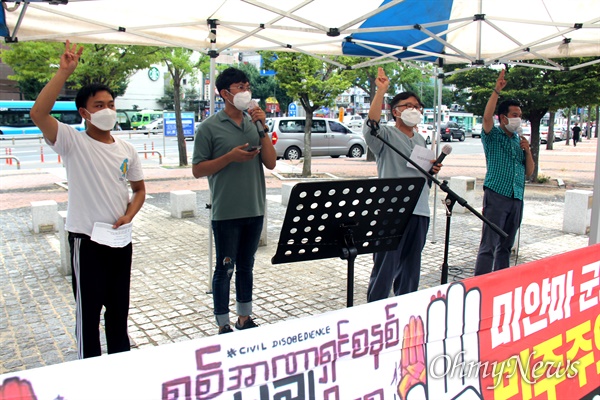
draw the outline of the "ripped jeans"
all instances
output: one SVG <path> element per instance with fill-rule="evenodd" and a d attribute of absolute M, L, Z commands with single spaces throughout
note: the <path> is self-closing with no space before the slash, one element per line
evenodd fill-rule
<path fill-rule="evenodd" d="M 216 262 L 212 285 L 214 310 L 216 321 L 219 326 L 230 324 L 229 319 L 230 282 L 235 269 L 236 305 L 237 314 L 242 316 L 251 315 L 252 311 L 253 270 L 254 258 L 259 243 L 264 220 L 263 216 L 236 219 L 212 221 L 212 226 L 215 240 Z"/>

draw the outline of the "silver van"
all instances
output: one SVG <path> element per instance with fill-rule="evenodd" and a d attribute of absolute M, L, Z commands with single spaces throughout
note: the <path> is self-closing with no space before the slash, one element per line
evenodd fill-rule
<path fill-rule="evenodd" d="M 366 144 L 361 133 L 355 133 L 344 124 L 334 119 L 314 117 L 312 121 L 311 140 L 311 156 L 329 156 L 336 158 L 342 155 L 359 159 L 366 151 Z M 297 160 L 303 156 L 304 148 L 304 137 L 305 117 L 278 117 L 274 118 L 267 118 L 266 122 L 269 129 L 269 133 L 275 148 L 278 158 Z"/>

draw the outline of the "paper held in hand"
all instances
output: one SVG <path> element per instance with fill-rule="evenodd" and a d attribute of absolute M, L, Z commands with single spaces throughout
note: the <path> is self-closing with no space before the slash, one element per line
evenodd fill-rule
<path fill-rule="evenodd" d="M 432 166 L 431 160 L 436 159 L 434 151 L 421 146 L 415 146 L 411 154 L 410 159 L 412 160 L 420 166 L 426 171 L 430 170 Z M 410 168 L 416 169 L 411 163 L 407 162 L 407 166 Z"/>
<path fill-rule="evenodd" d="M 116 247 L 120 248 L 125 246 L 131 242 L 132 238 L 132 223 L 125 224 L 116 229 L 113 229 L 111 224 L 96 222 L 92 231 L 91 240 L 100 244 L 112 247 Z"/>

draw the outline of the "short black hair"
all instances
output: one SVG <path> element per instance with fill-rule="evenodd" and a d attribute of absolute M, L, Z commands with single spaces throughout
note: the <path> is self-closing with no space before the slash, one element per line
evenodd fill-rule
<path fill-rule="evenodd" d="M 80 88 L 75 98 L 75 102 L 77 109 L 82 108 L 86 109 L 88 99 L 96 95 L 96 93 L 103 91 L 108 92 L 112 97 L 114 101 L 115 95 L 113 91 L 106 85 L 98 83 L 93 83 L 84 86 Z"/>
<path fill-rule="evenodd" d="M 521 104 L 516 100 L 512 99 L 508 99 L 499 104 L 498 108 L 497 113 L 498 116 L 503 115 L 507 115 L 509 111 L 509 107 L 511 106 L 515 106 L 521 108 Z"/>
<path fill-rule="evenodd" d="M 229 67 L 220 73 L 217 78 L 215 83 L 217 90 L 219 93 L 224 89 L 228 90 L 231 85 L 235 83 L 245 83 L 249 82 L 247 75 L 241 70 L 233 67 Z"/>
<path fill-rule="evenodd" d="M 402 92 L 396 95 L 391 101 L 390 106 L 390 110 L 393 110 L 400 101 L 408 99 L 408 98 L 412 97 L 416 98 L 418 102 L 421 107 L 424 107 L 424 105 L 417 94 L 413 92 L 408 91 L 406 92 Z M 396 119 L 392 111 L 391 115 L 395 122 Z"/>

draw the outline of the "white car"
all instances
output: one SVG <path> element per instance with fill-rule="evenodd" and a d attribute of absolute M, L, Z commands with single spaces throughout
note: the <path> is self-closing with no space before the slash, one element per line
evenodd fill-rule
<path fill-rule="evenodd" d="M 547 126 L 540 126 L 539 131 L 540 129 L 540 141 L 542 144 L 546 144 L 548 139 L 548 135 L 549 127 Z M 563 140 L 566 136 L 560 128 L 555 127 L 553 131 L 554 133 L 554 142 L 557 142 Z"/>
<path fill-rule="evenodd" d="M 362 116 L 358 115 L 349 115 L 344 117 L 344 121 L 343 123 L 347 126 L 352 129 L 362 129 L 364 121 L 363 120 Z"/>
<path fill-rule="evenodd" d="M 472 138 L 478 137 L 481 138 L 482 126 L 482 124 L 475 124 L 472 129 L 471 134 Z"/>
<path fill-rule="evenodd" d="M 433 125 L 425 124 L 418 124 L 417 127 L 418 132 L 425 140 L 427 145 L 431 144 L 432 140 L 433 135 L 434 137 L 435 131 Z"/>
<path fill-rule="evenodd" d="M 555 140 L 557 141 L 566 140 L 566 126 L 562 125 L 556 125 L 554 126 L 554 130 Z"/>
<path fill-rule="evenodd" d="M 147 132 L 142 132 L 146 135 L 148 131 L 151 131 L 153 135 L 164 130 L 164 127 L 163 118 L 158 118 L 145 125 L 143 125 L 140 129 Z"/>
<path fill-rule="evenodd" d="M 433 125 L 427 124 L 419 124 L 414 127 L 414 129 L 424 138 L 427 145 L 431 144 L 432 140 L 433 137 L 435 133 L 435 129 Z M 391 120 L 387 121 L 386 125 L 391 126 L 395 126 L 396 124 L 394 120 L 390 119 Z"/>

